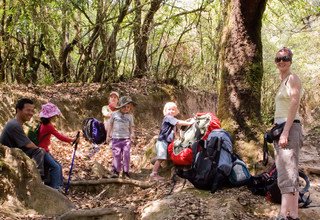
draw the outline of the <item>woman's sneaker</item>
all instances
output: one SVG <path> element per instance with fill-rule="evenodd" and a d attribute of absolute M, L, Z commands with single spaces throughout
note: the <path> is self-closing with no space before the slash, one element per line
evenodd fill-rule
<path fill-rule="evenodd" d="M 150 175 L 150 179 L 154 181 L 161 181 L 165 179 L 165 178 L 160 176 L 156 173 L 151 173 Z"/>

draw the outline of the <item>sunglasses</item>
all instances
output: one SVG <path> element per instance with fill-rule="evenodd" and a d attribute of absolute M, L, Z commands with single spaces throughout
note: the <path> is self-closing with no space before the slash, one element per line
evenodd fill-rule
<path fill-rule="evenodd" d="M 292 60 L 290 56 L 280 56 L 282 57 L 277 57 L 275 58 L 275 62 L 278 63 L 281 61 L 285 62 L 289 62 L 290 61 L 291 63 Z"/>

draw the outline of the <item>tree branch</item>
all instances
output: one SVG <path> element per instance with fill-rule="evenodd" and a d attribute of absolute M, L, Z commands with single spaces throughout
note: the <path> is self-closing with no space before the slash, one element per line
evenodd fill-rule
<path fill-rule="evenodd" d="M 128 184 L 140 187 L 140 188 L 145 189 L 149 188 L 155 185 L 155 183 L 151 183 L 143 181 L 141 181 L 130 179 L 121 179 L 117 178 L 113 179 L 112 178 L 110 179 L 102 178 L 104 179 L 94 180 L 84 180 L 72 181 L 71 184 L 72 186 L 91 185 L 110 184 Z"/>

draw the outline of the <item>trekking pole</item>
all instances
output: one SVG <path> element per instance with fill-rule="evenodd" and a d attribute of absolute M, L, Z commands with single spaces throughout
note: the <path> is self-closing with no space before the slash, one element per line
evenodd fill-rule
<path fill-rule="evenodd" d="M 80 136 L 80 132 L 78 130 L 78 133 L 77 133 L 75 141 L 71 144 L 74 145 L 72 160 L 70 167 L 69 173 L 68 180 L 65 190 L 65 194 L 69 193 L 68 192 L 68 191 L 70 184 L 72 171 L 74 163 L 75 156 L 78 144 L 78 140 Z"/>
<path fill-rule="evenodd" d="M 263 151 L 263 164 L 265 167 L 268 163 L 268 150 L 267 137 L 267 133 L 265 133 L 264 136 Z"/>

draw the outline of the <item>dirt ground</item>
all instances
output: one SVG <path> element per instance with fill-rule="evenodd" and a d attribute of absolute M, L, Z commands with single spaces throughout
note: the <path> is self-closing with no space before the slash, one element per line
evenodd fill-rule
<path fill-rule="evenodd" d="M 253 195 L 246 187 L 234 188 L 225 188 L 214 194 L 205 191 L 197 190 L 189 183 L 184 184 L 184 181 L 180 179 L 174 187 L 172 181 L 170 181 L 170 171 L 162 173 L 167 177 L 166 181 L 157 184 L 150 188 L 144 189 L 127 185 L 110 186 L 82 187 L 73 186 L 68 196 L 76 205 L 78 209 L 90 209 L 100 207 L 124 207 L 135 212 L 135 219 L 270 219 L 278 213 L 279 205 L 268 202 L 263 197 Z M 83 140 L 78 150 L 75 168 L 73 173 L 72 180 L 94 179 L 98 179 L 104 176 L 108 177 L 111 164 L 111 151 L 108 145 L 103 145 L 99 151 L 89 160 L 85 159 L 91 146 Z M 144 161 L 142 152 L 146 152 L 148 145 L 147 140 L 140 133 L 141 142 L 132 148 L 132 161 L 131 172 L 133 180 L 148 181 L 152 166 L 149 161 Z M 319 157 L 318 140 L 320 129 L 315 128 L 308 131 L 305 140 L 305 144 L 301 152 L 300 168 L 313 167 L 320 167 Z M 320 183 L 319 174 L 309 173 L 311 184 L 310 191 L 312 202 L 309 208 L 304 209 L 300 209 L 300 213 L 301 219 L 320 219 Z M 62 148 L 54 148 L 53 153 L 57 158 L 61 158 L 58 154 L 71 155 L 72 151 L 68 145 Z M 71 157 L 61 160 L 63 165 L 65 176 L 67 176 L 69 164 Z M 64 151 L 68 151 L 68 153 L 61 153 Z"/>
<path fill-rule="evenodd" d="M 175 185 L 170 179 L 171 171 L 171 164 L 163 164 L 162 175 L 166 176 L 166 181 L 155 183 L 149 180 L 152 167 L 150 163 L 155 137 L 159 130 L 158 120 L 162 117 L 158 106 L 152 114 L 148 115 L 145 121 L 153 121 L 153 123 L 138 123 L 136 134 L 137 137 L 131 149 L 131 183 L 127 182 L 121 178 L 116 181 L 97 183 L 102 180 L 110 180 L 110 173 L 112 156 L 110 146 L 106 144 L 100 145 L 98 150 L 93 150 L 92 144 L 82 138 L 78 146 L 75 156 L 75 161 L 71 178 L 72 183 L 79 183 L 71 185 L 67 197 L 75 204 L 78 211 L 87 211 L 94 210 L 97 214 L 103 209 L 110 209 L 119 214 L 109 218 L 100 216 L 96 218 L 76 218 L 80 219 L 182 219 L 270 219 L 277 214 L 280 205 L 270 203 L 260 196 L 253 195 L 246 187 L 234 188 L 224 188 L 213 194 L 205 191 L 197 190 L 189 183 L 180 179 Z M 300 167 L 306 170 L 311 181 L 310 194 L 313 201 L 308 209 L 300 209 L 300 219 L 320 219 L 320 178 L 317 169 L 320 169 L 320 149 L 318 145 L 320 137 L 320 127 L 316 121 L 304 128 L 305 134 L 304 146 L 301 151 Z M 42 89 L 38 93 L 50 98 L 41 100 L 59 100 L 66 97 L 69 102 L 62 100 L 65 104 L 62 109 L 67 109 L 71 99 L 78 103 L 71 107 L 79 110 L 79 117 L 73 119 L 74 115 L 62 117 L 57 123 L 57 128 L 64 131 L 68 136 L 75 136 L 78 129 L 73 124 L 66 126 L 68 120 L 79 122 L 81 118 L 91 113 L 86 113 L 82 110 L 91 106 L 89 101 L 85 105 L 77 106 L 80 102 L 78 87 L 70 89 L 75 93 L 61 94 L 68 88 L 60 88 L 61 93 L 57 92 L 56 88 L 46 88 L 46 94 Z M 74 148 L 53 138 L 50 150 L 56 159 L 62 164 L 65 181 L 67 181 Z M 51 219 L 47 216 L 23 214 L 25 215 L 16 215 L 16 219 Z M 9 110 L 4 110 L 14 102 L 6 97 L 6 107 L 3 103 L 0 111 L 5 112 Z M 96 89 L 87 90 L 93 96 L 102 91 L 98 85 Z M 104 100 L 102 98 L 95 105 L 102 106 Z M 18 95 L 24 94 L 20 89 Z M 88 93 L 80 94 L 85 97 Z M 5 121 L 7 119 L 2 117 L 1 120 Z M 309 168 L 317 168 L 315 171 Z M 194 102 L 190 101 L 192 107 Z M 80 184 L 80 180 L 85 183 Z"/>

